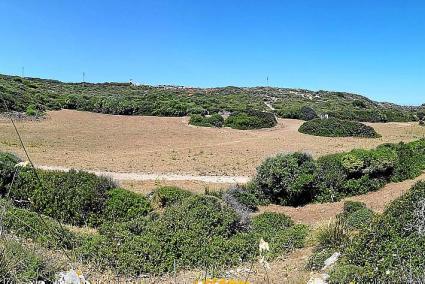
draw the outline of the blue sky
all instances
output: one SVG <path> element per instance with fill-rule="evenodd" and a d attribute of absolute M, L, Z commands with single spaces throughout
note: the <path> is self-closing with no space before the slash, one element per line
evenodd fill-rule
<path fill-rule="evenodd" d="M 20 74 L 23 65 L 27 76 L 58 79 L 64 81 L 82 81 L 82 72 L 86 72 L 86 80 L 94 82 L 109 81 L 127 81 L 131 78 L 141 83 L 154 84 L 173 84 L 204 87 L 233 85 L 240 86 L 252 86 L 265 85 L 267 76 L 271 86 L 347 91 L 359 93 L 377 100 L 389 101 L 405 104 L 420 104 L 425 102 L 425 1 L 419 0 L 406 1 L 364 0 L 305 0 L 293 1 L 185 0 L 119 1 L 1 0 L 0 5 L 0 73 Z"/>

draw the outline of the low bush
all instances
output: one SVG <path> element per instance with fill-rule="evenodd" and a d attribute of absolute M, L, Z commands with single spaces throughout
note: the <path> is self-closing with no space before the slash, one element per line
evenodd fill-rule
<path fill-rule="evenodd" d="M 9 153 L 0 152 L 0 195 L 4 195 L 8 189 L 7 186 L 11 183 L 14 178 L 17 169 L 15 168 L 16 164 L 20 162 L 20 159 L 14 155 Z"/>
<path fill-rule="evenodd" d="M 298 153 L 285 155 L 281 154 L 275 157 L 266 159 L 257 169 L 257 174 L 254 181 L 258 195 L 263 196 L 271 202 L 276 204 L 298 206 L 310 202 L 314 195 L 312 184 L 314 180 L 315 164 L 314 160 L 309 155 Z"/>
<path fill-rule="evenodd" d="M 299 112 L 298 120 L 299 119 L 307 121 L 312 120 L 318 118 L 318 116 L 315 110 L 312 108 L 308 106 L 302 106 Z"/>
<path fill-rule="evenodd" d="M 264 237 L 270 241 L 271 253 L 273 257 L 303 246 L 308 231 L 306 226 L 294 225 L 290 219 L 282 215 L 270 217 L 260 215 L 255 218 L 253 229 L 241 226 L 240 218 L 234 210 L 226 205 L 218 197 L 191 195 L 165 207 L 159 214 L 152 213 L 145 217 L 139 217 L 131 221 L 117 223 L 105 224 L 99 229 L 100 235 L 87 238 L 76 253 L 84 260 L 96 264 L 104 268 L 112 268 L 115 272 L 130 275 L 139 275 L 143 273 L 160 273 L 173 271 L 175 263 L 177 270 L 195 268 L 199 268 L 219 271 L 225 267 L 238 265 L 242 262 L 252 259 L 258 255 L 258 245 L 260 238 Z"/>
<path fill-rule="evenodd" d="M 235 112 L 230 115 L 225 121 L 225 126 L 230 127 L 236 129 L 245 130 L 252 129 L 269 128 L 273 127 L 277 125 L 277 121 L 274 114 L 270 113 L 250 110 L 250 111 L 239 112 Z"/>
<path fill-rule="evenodd" d="M 63 222 L 74 225 L 83 225 L 98 226 L 102 221 L 102 215 L 108 195 L 107 192 L 116 185 L 109 179 L 85 172 L 72 170 L 68 172 L 61 172 L 37 170 L 39 176 L 43 184 L 39 183 L 32 169 L 26 168 L 22 168 L 19 172 L 13 185 L 10 190 L 10 198 L 15 201 L 16 205 L 25 207 L 43 214 L 57 219 Z"/>
<path fill-rule="evenodd" d="M 144 196 L 122 189 L 113 189 L 107 192 L 107 196 L 108 195 L 105 206 L 102 219 L 108 221 L 122 222 L 129 221 L 141 216 L 145 216 L 151 211 L 151 207 L 149 202 Z"/>
<path fill-rule="evenodd" d="M 256 206 L 260 205 L 260 201 L 257 197 L 256 194 L 246 187 L 242 186 L 243 187 L 235 187 L 230 189 L 225 192 L 221 198 L 225 200 L 228 199 L 232 199 L 237 203 L 242 206 L 248 211 L 253 212 L 257 210 L 259 208 Z M 233 202 L 229 202 L 227 203 L 231 203 Z"/>
<path fill-rule="evenodd" d="M 422 281 L 424 276 L 425 259 L 422 254 L 425 246 L 425 225 L 423 217 L 425 210 L 425 182 L 420 182 L 399 198 L 390 204 L 383 214 L 374 218 L 371 225 L 360 229 L 360 233 L 356 235 L 346 242 L 343 251 L 343 257 L 331 273 L 330 283 L 345 283 L 349 282 L 364 283 L 376 282 L 383 283 L 414 283 Z"/>
<path fill-rule="evenodd" d="M 46 216 L 39 215 L 36 213 L 28 210 L 14 207 L 9 201 L 1 199 L 0 204 L 4 209 L 3 222 L 4 229 L 10 233 L 23 238 L 29 239 L 49 248 L 54 248 L 69 249 L 74 247 L 79 242 L 75 235 L 68 230 L 62 227 L 53 219 Z"/>
<path fill-rule="evenodd" d="M 314 119 L 306 122 L 299 128 L 299 132 L 306 134 L 317 136 L 336 137 L 356 137 L 373 138 L 377 138 L 381 136 L 371 127 L 366 125 L 359 122 L 336 119 L 337 118 L 330 118 L 328 119 Z"/>
<path fill-rule="evenodd" d="M 285 155 L 281 154 L 265 160 L 257 169 L 257 174 L 253 180 L 254 193 L 259 201 L 264 199 L 276 204 L 296 206 L 312 202 L 331 202 L 339 200 L 345 197 L 362 194 L 379 189 L 389 182 L 393 181 L 397 182 L 413 178 L 421 174 L 425 169 L 425 139 L 408 143 L 385 144 L 371 150 L 353 150 L 349 152 L 322 156 L 317 161 L 304 154 L 298 153 Z"/>
<path fill-rule="evenodd" d="M 224 124 L 224 118 L 219 114 L 214 114 L 210 116 L 205 116 L 198 114 L 194 114 L 190 116 L 189 124 L 197 126 L 206 127 L 215 127 L 219 128 L 223 126 Z"/>
<path fill-rule="evenodd" d="M 158 208 L 162 208 L 178 203 L 180 203 L 185 199 L 193 195 L 191 192 L 178 188 L 178 187 L 167 186 L 165 187 L 160 187 L 154 190 L 152 194 L 151 195 L 151 202 L 153 206 Z"/>
<path fill-rule="evenodd" d="M 43 256 L 38 253 L 34 250 L 26 247 L 16 240 L 5 238 L 3 235 L 0 244 L 0 283 L 39 283 L 39 281 L 45 281 L 43 282 L 53 283 L 57 271 L 45 260 Z"/>

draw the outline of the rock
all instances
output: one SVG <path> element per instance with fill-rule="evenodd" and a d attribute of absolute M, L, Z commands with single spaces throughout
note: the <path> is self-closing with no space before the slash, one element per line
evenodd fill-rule
<path fill-rule="evenodd" d="M 326 270 L 327 269 L 331 266 L 336 263 L 336 262 L 340 256 L 340 253 L 339 252 L 335 252 L 332 256 L 325 260 L 324 264 L 324 268 L 323 266 L 322 270 Z"/>

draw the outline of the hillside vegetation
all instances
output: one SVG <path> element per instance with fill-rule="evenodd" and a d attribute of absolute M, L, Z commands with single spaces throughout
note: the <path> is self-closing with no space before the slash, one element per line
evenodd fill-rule
<path fill-rule="evenodd" d="M 377 138 L 381 136 L 375 131 L 373 127 L 364 124 L 359 122 L 353 121 L 342 120 L 334 118 L 330 118 L 328 119 L 314 119 L 303 123 L 299 129 L 299 132 L 306 134 L 317 136 L 334 137 L 356 137 L 373 138 Z"/>
<path fill-rule="evenodd" d="M 345 204 L 343 213 L 337 216 L 336 221 L 321 231 L 318 238 L 319 243 L 309 261 L 308 268 L 314 270 L 318 270 L 323 266 L 323 262 L 335 252 L 340 252 L 342 256 L 335 266 L 330 269 L 329 283 L 422 283 L 425 276 L 424 272 L 425 262 L 424 252 L 425 242 L 424 228 L 425 200 L 425 182 L 419 182 L 406 193 L 391 203 L 382 214 L 374 213 L 363 204 L 358 202 L 349 202 Z"/>
<path fill-rule="evenodd" d="M 411 142 L 412 143 L 385 144 L 371 150 L 364 150 L 356 149 L 349 152 L 322 156 L 316 160 L 304 153 L 281 154 L 267 159 L 258 167 L 256 176 L 248 189 L 259 201 L 283 205 L 298 206 L 313 202 L 329 202 L 336 201 L 348 196 L 358 195 L 379 189 L 389 182 L 403 181 L 420 175 L 425 168 L 425 139 Z"/>
<path fill-rule="evenodd" d="M 392 104 L 375 102 L 358 95 L 339 92 L 314 91 L 295 89 L 258 87 L 254 88 L 239 88 L 235 87 L 213 88 L 208 89 L 172 86 L 138 86 L 128 83 L 64 83 L 60 81 L 0 75 L 0 112 L 11 111 L 26 112 L 32 116 L 48 110 L 54 110 L 64 108 L 110 114 L 130 115 L 183 116 L 193 114 L 212 114 L 222 111 L 235 112 L 258 111 L 271 111 L 265 102 L 269 103 L 278 117 L 311 120 L 322 114 L 341 119 L 375 122 L 400 121 L 411 121 L 418 120 L 418 112 L 423 112 L 424 107 L 404 107 Z"/>
<path fill-rule="evenodd" d="M 13 271 L 26 274 L 25 281 L 45 280 L 51 281 L 54 274 L 46 254 L 39 254 L 27 247 L 29 242 L 46 250 L 59 250 L 100 271 L 111 270 L 117 275 L 136 276 L 147 273 L 156 275 L 183 269 L 198 268 L 219 273 L 225 269 L 255 259 L 259 256 L 259 243 L 262 238 L 270 243 L 270 250 L 265 257 L 272 259 L 303 246 L 309 228 L 303 225 L 297 225 L 285 215 L 272 213 L 265 213 L 253 217 L 249 215 L 252 209 L 237 200 L 243 201 L 244 195 L 239 189 L 234 189 L 219 196 L 205 195 L 196 195 L 175 187 L 160 188 L 147 197 L 118 188 L 110 180 L 83 172 L 61 172 L 37 170 L 38 178 L 30 168 L 15 166 L 20 160 L 13 155 L 2 153 L 0 157 L 0 177 L 2 188 L 0 203 L 3 228 L 10 238 L 1 240 L 0 245 L 8 254 L 0 254 L 0 259 Z M 96 229 L 91 233 L 79 233 L 60 226 L 57 221 L 76 226 L 86 226 Z M 29 265 L 21 267 L 10 255 L 27 252 L 20 262 Z M 11 281 L 20 281 L 17 275 L 10 274 Z"/>

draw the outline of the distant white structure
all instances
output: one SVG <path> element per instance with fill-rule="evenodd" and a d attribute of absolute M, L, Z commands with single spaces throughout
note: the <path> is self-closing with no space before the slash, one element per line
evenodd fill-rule
<path fill-rule="evenodd" d="M 327 114 L 321 114 L 320 117 L 322 119 L 329 119 L 329 115 Z"/>
<path fill-rule="evenodd" d="M 133 79 L 130 79 L 129 81 L 132 86 L 140 86 L 141 84 L 137 82 L 133 81 Z"/>

